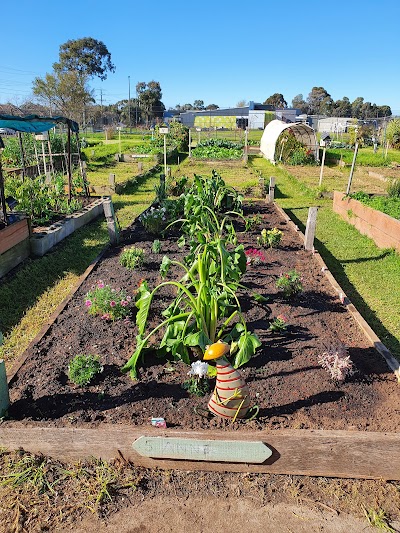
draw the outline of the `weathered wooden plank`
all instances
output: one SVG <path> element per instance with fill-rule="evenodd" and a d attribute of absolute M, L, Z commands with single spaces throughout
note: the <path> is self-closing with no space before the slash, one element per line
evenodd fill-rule
<path fill-rule="evenodd" d="M 306 226 L 304 241 L 304 246 L 305 250 L 313 251 L 314 245 L 314 240 L 316 228 L 316 222 L 318 207 L 310 207 L 309 209 L 307 221 Z"/>
<path fill-rule="evenodd" d="M 181 438 L 167 437 L 151 437 L 142 436 L 133 443 L 133 449 L 142 456 L 160 459 L 181 459 L 200 461 L 242 463 L 250 463 L 259 464 L 263 463 L 272 455 L 272 451 L 262 441 L 230 441 Z"/>
<path fill-rule="evenodd" d="M 300 430 L 254 431 L 227 431 L 217 430 L 195 431 L 168 430 L 150 427 L 104 426 L 96 428 L 54 428 L 34 426 L 26 427 L 17 426 L 12 423 L 5 423 L 0 426 L 0 446 L 12 449 L 22 448 L 31 452 L 38 452 L 64 460 L 76 460 L 93 456 L 110 459 L 121 454 L 127 459 L 138 465 L 151 468 L 157 467 L 168 469 L 226 471 L 289 474 L 352 478 L 379 478 L 393 480 L 400 480 L 400 433 L 389 433 L 346 431 Z M 262 441 L 273 451 L 272 455 L 263 464 L 217 463 L 182 460 L 156 459 L 140 456 L 131 446 L 141 435 L 228 441 Z"/>
<path fill-rule="evenodd" d="M 5 365 L 4 360 L 0 360 L 0 417 L 4 416 L 8 409 L 10 404 L 8 384 L 7 381 Z"/>
<path fill-rule="evenodd" d="M 268 199 L 267 199 L 269 203 L 273 203 L 274 202 L 275 188 L 275 177 L 271 176 L 270 178 L 269 187 Z"/>
<path fill-rule="evenodd" d="M 0 254 L 3 254 L 16 245 L 25 239 L 29 238 L 29 224 L 27 218 L 24 218 L 0 230 Z"/>

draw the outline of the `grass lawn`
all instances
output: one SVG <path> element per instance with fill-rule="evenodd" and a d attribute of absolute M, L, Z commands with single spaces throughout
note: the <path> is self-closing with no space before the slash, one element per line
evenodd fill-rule
<path fill-rule="evenodd" d="M 138 161 L 141 163 L 141 171 L 138 162 L 113 162 L 106 165 L 100 165 L 96 168 L 95 166 L 90 167 L 96 170 L 92 170 L 88 173 L 89 185 L 98 186 L 109 186 L 109 174 L 115 174 L 115 179 L 116 183 L 121 183 L 127 181 L 133 177 L 148 171 L 152 167 L 156 164 L 153 158 L 142 158 Z"/>

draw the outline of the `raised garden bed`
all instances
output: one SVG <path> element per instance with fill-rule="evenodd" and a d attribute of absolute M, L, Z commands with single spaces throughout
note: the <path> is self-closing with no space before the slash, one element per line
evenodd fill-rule
<path fill-rule="evenodd" d="M 334 191 L 333 210 L 349 223 L 356 227 L 361 233 L 373 239 L 376 245 L 381 248 L 394 248 L 400 252 L 400 220 L 397 220 L 381 212 L 364 205 L 357 200 L 346 197 L 343 192 Z"/>
<path fill-rule="evenodd" d="M 128 271 L 119 264 L 120 248 L 110 249 L 93 269 L 52 325 L 25 354 L 23 363 L 11 380 L 11 419 L 0 427 L 0 445 L 9 445 L 18 441 L 29 449 L 69 456 L 99 455 L 108 456 L 122 450 L 123 455 L 147 466 L 161 465 L 168 468 L 181 462 L 142 458 L 130 448 L 132 441 L 140 435 L 155 435 L 233 440 L 259 440 L 267 443 L 273 450 L 272 458 L 260 466 L 223 464 L 225 470 L 303 473 L 322 475 L 400 478 L 400 434 L 400 415 L 398 409 L 398 385 L 395 377 L 349 313 L 311 253 L 304 251 L 300 237 L 272 205 L 259 203 L 247 207 L 247 213 L 261 213 L 264 223 L 253 232 L 239 233 L 239 238 L 246 248 L 255 246 L 261 227 L 281 229 L 284 233 L 282 246 L 266 251 L 267 263 L 248 268 L 242 282 L 249 290 L 239 293 L 248 327 L 259 336 L 262 346 L 242 371 L 250 388 L 251 403 L 260 406 L 259 416 L 251 421 L 240 420 L 233 424 L 225 420 L 200 416 L 195 408 L 206 408 L 208 399 L 190 395 L 181 385 L 187 378 L 188 366 L 181 362 L 167 362 L 148 355 L 139 366 L 139 381 L 133 381 L 119 370 L 133 352 L 136 329 L 134 320 L 108 322 L 88 314 L 84 304 L 85 295 L 100 279 L 116 288 L 123 288 L 134 296 L 140 280 L 145 277 L 151 287 L 160 281 L 158 267 L 164 252 L 172 258 L 180 258 L 182 253 L 174 237 L 163 240 L 161 254 L 151 253 L 153 237 L 146 234 L 138 222 L 123 234 L 124 245 L 132 243 L 146 250 L 145 266 L 135 272 Z M 82 389 L 69 383 L 67 374 L 68 364 L 74 356 L 83 353 L 99 354 L 104 370 L 93 384 Z M 318 361 L 323 351 L 344 344 L 356 368 L 354 374 L 341 384 L 333 383 Z M 276 280 L 282 273 L 294 268 L 302 274 L 304 291 L 291 302 L 284 300 L 275 287 Z M 268 332 L 269 319 L 283 313 L 288 318 L 289 328 L 285 335 Z M 161 310 L 171 295 L 167 289 L 156 301 L 157 307 L 152 316 L 153 325 L 159 323 Z M 169 430 L 151 428 L 149 417 L 165 417 Z M 268 304 L 257 304 L 250 294 L 253 290 L 269 298 Z M 209 468 L 208 464 L 189 462 L 180 467 Z"/>
<path fill-rule="evenodd" d="M 29 222 L 27 217 L 23 215 L 19 215 L 19 220 L 0 229 L 0 278 L 6 274 L 12 269 L 28 257 L 30 253 L 29 238 Z"/>
<path fill-rule="evenodd" d="M 89 204 L 72 214 L 67 216 L 56 222 L 51 224 L 47 227 L 42 227 L 34 228 L 30 240 L 30 249 L 32 254 L 36 256 L 42 256 L 53 247 L 75 231 L 81 227 L 87 224 L 99 216 L 103 211 L 103 203 L 102 198 L 96 198 Z"/>

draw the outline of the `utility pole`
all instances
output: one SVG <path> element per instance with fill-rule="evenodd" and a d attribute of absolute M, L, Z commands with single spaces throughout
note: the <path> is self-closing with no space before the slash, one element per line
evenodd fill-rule
<path fill-rule="evenodd" d="M 130 91 L 130 76 L 128 76 L 128 106 L 129 124 L 129 130 L 131 134 L 131 108 Z"/>

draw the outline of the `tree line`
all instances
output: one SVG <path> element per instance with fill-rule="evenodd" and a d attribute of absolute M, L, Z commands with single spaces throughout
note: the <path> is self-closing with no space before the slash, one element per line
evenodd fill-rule
<path fill-rule="evenodd" d="M 359 119 L 367 119 L 392 116 L 392 112 L 390 106 L 386 105 L 379 106 L 375 103 L 365 102 L 363 97 L 357 97 L 352 103 L 346 95 L 341 99 L 335 101 L 324 87 L 313 87 L 305 100 L 302 94 L 296 95 L 292 100 L 291 104 L 293 108 L 300 109 L 303 114 L 332 116 L 339 117 L 351 117 Z M 264 104 L 268 104 L 280 109 L 286 109 L 288 105 L 284 97 L 281 93 L 275 93 L 264 101 Z"/>

